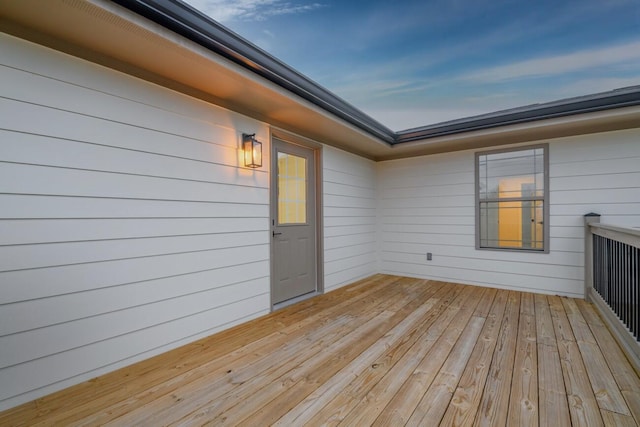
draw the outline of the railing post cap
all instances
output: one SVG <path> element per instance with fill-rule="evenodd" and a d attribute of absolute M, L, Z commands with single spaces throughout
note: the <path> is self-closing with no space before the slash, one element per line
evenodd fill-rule
<path fill-rule="evenodd" d="M 597 213 L 591 212 L 586 214 L 585 213 L 584 217 L 601 217 L 601 215 Z"/>

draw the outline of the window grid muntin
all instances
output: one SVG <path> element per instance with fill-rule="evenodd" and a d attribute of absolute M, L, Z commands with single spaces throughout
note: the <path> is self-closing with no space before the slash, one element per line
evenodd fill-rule
<path fill-rule="evenodd" d="M 499 150 L 476 153 L 476 249 L 527 251 L 548 253 L 549 235 L 548 219 L 549 215 L 548 196 L 549 192 L 548 183 L 548 144 L 532 146 L 506 150 Z M 488 244 L 500 239 L 488 239 L 485 232 L 489 232 L 492 220 L 488 215 L 481 215 L 481 205 L 489 203 L 498 203 L 500 202 L 521 202 L 520 209 L 522 213 L 527 202 L 536 207 L 534 212 L 527 218 L 532 218 L 532 225 L 535 229 L 530 232 L 531 240 L 525 240 L 524 231 L 526 229 L 524 220 L 520 222 L 520 226 L 523 231 L 519 241 L 520 246 L 498 245 Z M 499 196 L 500 192 L 497 186 L 500 179 L 511 176 L 519 177 L 528 176 L 528 181 L 522 180 L 521 184 L 531 184 L 534 191 L 525 191 L 523 185 L 519 197 L 487 197 L 491 195 Z M 491 164 L 497 160 L 520 159 L 526 159 L 530 159 L 527 168 L 528 174 L 519 173 L 510 175 L 504 173 L 501 175 L 491 171 Z M 496 230 L 499 226 L 497 222 L 494 227 Z M 493 179 L 493 184 L 489 181 Z"/>

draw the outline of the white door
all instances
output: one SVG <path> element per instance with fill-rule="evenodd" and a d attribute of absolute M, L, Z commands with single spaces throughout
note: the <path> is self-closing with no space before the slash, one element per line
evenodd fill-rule
<path fill-rule="evenodd" d="M 272 211 L 271 215 L 273 255 L 272 268 L 272 303 L 277 304 L 317 291 L 316 202 L 315 164 L 313 150 L 273 138 L 271 186 L 272 190 Z"/>

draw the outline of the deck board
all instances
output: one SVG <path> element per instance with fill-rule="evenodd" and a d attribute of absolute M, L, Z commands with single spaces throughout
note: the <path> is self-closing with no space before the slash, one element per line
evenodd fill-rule
<path fill-rule="evenodd" d="M 507 306 L 503 318 L 496 346 L 480 404 L 480 409 L 474 420 L 473 426 L 491 426 L 505 425 L 509 405 L 511 385 L 516 349 L 521 294 L 510 290 L 507 297 Z"/>
<path fill-rule="evenodd" d="M 464 290 L 461 298 L 454 301 L 447 311 L 442 320 L 442 326 L 446 326 L 429 352 L 416 355 L 416 359 L 421 359 L 419 363 L 407 379 L 401 385 L 390 401 L 380 414 L 373 425 L 381 426 L 398 425 L 406 424 L 449 355 L 472 314 L 472 310 L 478 302 L 474 295 L 478 295 L 477 291 L 473 293 Z M 356 414 L 358 421 L 346 419 L 344 425 L 367 425 L 369 420 L 362 419 L 362 415 L 369 415 L 372 419 L 375 414 L 371 412 L 370 414 Z"/>
<path fill-rule="evenodd" d="M 381 425 L 444 425 L 448 426 L 495 425 L 638 425 L 640 418 L 640 380 L 591 304 L 579 300 L 378 274 L 322 296 L 316 297 L 120 370 L 0 413 L 0 426 L 65 425 Z"/>
<path fill-rule="evenodd" d="M 587 324 L 579 310 L 575 301 L 566 298 L 562 300 L 567 317 L 572 327 L 576 341 L 583 359 L 587 373 L 599 407 L 603 410 L 624 415 L 630 415 L 629 410 L 610 370 L 604 355 L 598 346 Z"/>
<path fill-rule="evenodd" d="M 586 425 L 592 426 L 604 425 L 594 392 L 591 387 L 584 362 L 560 297 L 552 296 L 548 298 L 552 318 L 558 340 L 558 347 L 572 422 L 575 425 Z"/>
<path fill-rule="evenodd" d="M 555 425 L 562 427 L 571 425 L 566 391 L 563 379 L 562 368 L 552 319 L 547 297 L 542 295 L 534 295 L 534 304 L 535 304 L 538 364 L 539 425 Z"/>
<path fill-rule="evenodd" d="M 459 383 L 448 406 L 442 421 L 443 425 L 468 425 L 475 417 L 479 406 L 487 375 L 497 340 L 498 334 L 506 304 L 506 293 L 500 293 L 496 296 L 493 292 L 494 297 L 487 314 L 481 335 L 476 344 Z"/>
<path fill-rule="evenodd" d="M 508 426 L 539 426 L 538 416 L 537 351 L 535 309 L 533 294 L 522 294 L 521 299 L 520 314 L 517 338 L 516 349 L 507 422 Z"/>

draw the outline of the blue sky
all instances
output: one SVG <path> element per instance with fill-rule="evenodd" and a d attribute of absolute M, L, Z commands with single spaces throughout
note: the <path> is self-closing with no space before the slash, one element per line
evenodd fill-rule
<path fill-rule="evenodd" d="M 404 0 L 370 1 L 328 0 L 187 0 L 190 4 L 394 130 L 400 130 L 515 107 L 615 89 L 640 84 L 640 0 Z"/>

